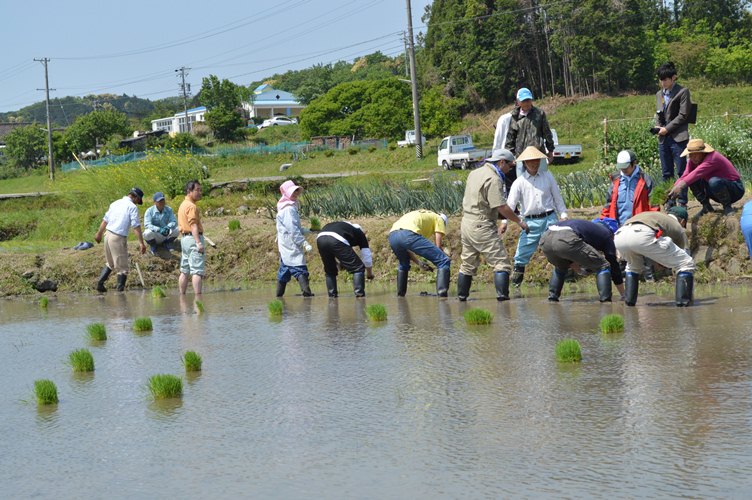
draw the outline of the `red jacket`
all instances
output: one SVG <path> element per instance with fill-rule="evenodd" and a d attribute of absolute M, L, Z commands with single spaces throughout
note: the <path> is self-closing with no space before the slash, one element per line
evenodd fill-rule
<path fill-rule="evenodd" d="M 634 195 L 633 212 L 630 217 L 646 211 L 659 211 L 661 207 L 651 207 L 649 200 L 649 193 L 652 188 L 652 180 L 640 172 Z M 621 176 L 615 176 L 611 189 L 610 202 L 602 209 L 601 218 L 608 217 L 620 221 L 617 211 L 617 201 Z"/>

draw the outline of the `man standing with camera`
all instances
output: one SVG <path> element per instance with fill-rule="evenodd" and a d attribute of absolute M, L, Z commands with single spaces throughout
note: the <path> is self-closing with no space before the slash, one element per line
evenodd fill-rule
<path fill-rule="evenodd" d="M 656 109 L 655 122 L 656 126 L 650 131 L 658 135 L 659 149 L 663 180 L 673 179 L 675 170 L 677 178 L 683 174 L 686 166 L 686 158 L 681 156 L 689 139 L 688 127 L 692 105 L 689 90 L 676 83 L 677 77 L 677 72 L 673 62 L 666 62 L 658 68 L 657 73 L 661 88 L 656 95 Z M 687 190 L 685 187 L 678 196 L 678 204 L 686 207 L 687 199 Z"/>

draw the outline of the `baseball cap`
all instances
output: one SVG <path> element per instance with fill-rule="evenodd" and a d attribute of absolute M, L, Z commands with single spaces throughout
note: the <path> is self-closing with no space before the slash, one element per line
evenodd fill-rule
<path fill-rule="evenodd" d="M 515 162 L 515 157 L 509 150 L 505 149 L 496 149 L 492 151 L 491 156 L 486 159 L 486 161 L 495 162 L 503 159 L 510 162 Z"/>
<path fill-rule="evenodd" d="M 163 193 L 161 192 L 155 192 L 153 196 L 153 201 L 156 202 L 166 199 Z"/>
<path fill-rule="evenodd" d="M 636 161 L 636 155 L 633 151 L 629 150 L 623 150 L 618 153 L 617 157 L 617 161 L 616 163 L 618 168 L 622 170 L 626 169 L 630 166 L 632 162 Z"/>
<path fill-rule="evenodd" d="M 527 100 L 531 100 L 533 99 L 533 95 L 531 91 L 527 88 L 520 88 L 517 93 L 516 96 L 517 100 L 521 102 Z"/>
<path fill-rule="evenodd" d="M 618 228 L 618 223 L 615 219 L 611 218 L 597 218 L 592 220 L 592 222 L 600 224 L 606 226 L 610 230 L 612 234 L 616 232 Z"/>
<path fill-rule="evenodd" d="M 676 216 L 679 219 L 688 220 L 688 213 L 686 208 L 681 206 L 675 205 L 667 210 L 667 214 Z"/>
<path fill-rule="evenodd" d="M 144 195 L 143 191 L 139 188 L 138 187 L 134 187 L 130 190 L 129 194 L 131 194 L 137 197 L 138 199 L 137 204 L 141 205 L 143 202 L 142 200 Z"/>

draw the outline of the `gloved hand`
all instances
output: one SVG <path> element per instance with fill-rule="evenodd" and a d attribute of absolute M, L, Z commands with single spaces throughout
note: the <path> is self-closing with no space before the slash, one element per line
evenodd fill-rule
<path fill-rule="evenodd" d="M 307 242 L 304 243 L 304 248 L 306 252 L 310 252 L 312 250 L 312 246 Z"/>
<path fill-rule="evenodd" d="M 170 229 L 168 227 L 164 227 L 160 229 L 160 232 L 161 234 L 166 236 L 167 235 L 170 233 Z"/>

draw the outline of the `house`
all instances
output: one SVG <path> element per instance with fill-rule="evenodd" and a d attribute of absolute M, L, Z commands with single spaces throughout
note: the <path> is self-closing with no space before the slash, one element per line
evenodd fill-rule
<path fill-rule="evenodd" d="M 185 126 L 185 118 L 186 112 L 181 111 L 170 117 L 156 119 L 151 121 L 152 131 L 157 131 L 161 130 L 173 135 L 177 133 L 190 132 L 191 128 Z M 204 106 L 199 107 L 187 110 L 188 119 L 189 123 L 200 122 L 205 121 L 204 117 L 207 110 Z"/>
<path fill-rule="evenodd" d="M 282 115 L 290 117 L 298 117 L 305 106 L 297 100 L 293 94 L 285 91 L 275 89 L 265 83 L 256 88 L 251 96 L 250 102 L 242 102 L 243 109 L 248 113 L 251 118 L 265 119 L 270 118 L 276 115 Z"/>

